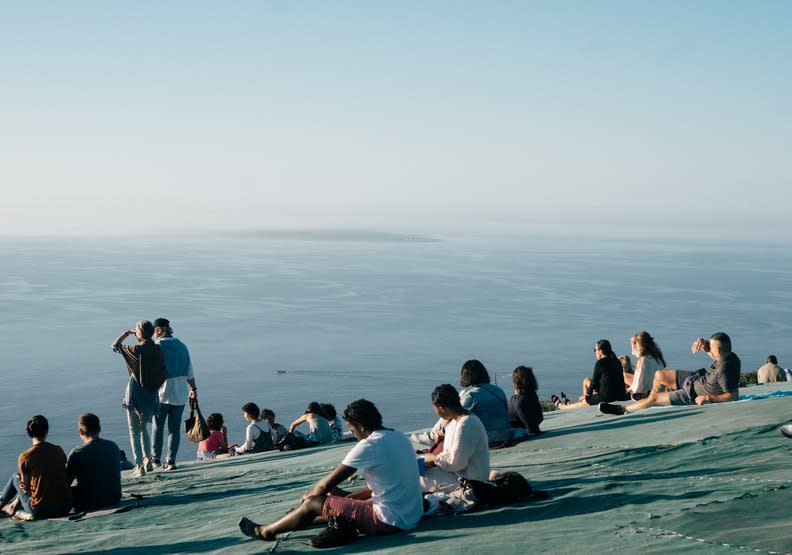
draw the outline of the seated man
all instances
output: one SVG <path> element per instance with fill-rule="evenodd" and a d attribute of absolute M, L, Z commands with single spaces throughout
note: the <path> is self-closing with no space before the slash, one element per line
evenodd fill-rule
<path fill-rule="evenodd" d="M 778 365 L 778 361 L 776 356 L 772 354 L 768 356 L 766 364 L 765 364 L 757 370 L 757 380 L 758 384 L 764 384 L 774 382 L 786 381 L 786 374 L 783 368 Z"/>
<path fill-rule="evenodd" d="M 349 429 L 358 441 L 338 466 L 329 474 L 323 478 L 303 497 L 299 506 L 272 524 L 259 525 L 244 517 L 239 522 L 240 532 L 251 537 L 264 540 L 276 540 L 276 534 L 304 528 L 314 523 L 328 522 L 333 525 L 310 540 L 313 547 L 331 547 L 348 543 L 355 539 L 357 530 L 369 535 L 387 534 L 415 528 L 423 513 L 422 495 L 419 484 L 418 469 L 411 443 L 402 433 L 383 427 L 381 414 L 372 402 L 361 399 L 351 403 L 344 412 L 343 417 Z M 336 487 L 359 471 L 365 475 L 366 487 L 351 494 Z"/>
<path fill-rule="evenodd" d="M 420 480 L 423 492 L 452 491 L 459 486 L 458 478 L 463 478 L 484 481 L 489 477 L 490 464 L 487 432 L 479 418 L 462 407 L 457 390 L 451 384 L 444 384 L 435 388 L 432 394 L 432 403 L 434 411 L 442 420 L 447 422 L 445 429 L 445 437 L 441 454 L 428 453 L 423 456 L 426 473 Z"/>
<path fill-rule="evenodd" d="M 69 476 L 78 482 L 72 489 L 75 508 L 81 511 L 116 505 L 121 498 L 120 461 L 120 450 L 114 442 L 98 437 L 101 430 L 99 418 L 90 412 L 80 415 L 78 422 L 78 431 L 83 445 L 74 448 L 69 455 L 66 467 Z"/>
<path fill-rule="evenodd" d="M 708 368 L 692 372 L 672 369 L 664 369 L 656 371 L 651 392 L 647 398 L 624 406 L 601 402 L 599 406 L 600 411 L 607 414 L 623 414 L 640 410 L 655 405 L 688 405 L 732 401 L 737 399 L 740 373 L 740 359 L 731 350 L 731 341 L 727 334 L 717 331 L 708 341 L 698 337 L 691 346 L 692 354 L 704 350 L 715 362 Z M 662 386 L 670 391 L 659 391 Z"/>
<path fill-rule="evenodd" d="M 70 512 L 72 503 L 71 494 L 66 473 L 66 457 L 62 448 L 46 441 L 49 429 L 47 419 L 41 415 L 37 415 L 27 422 L 27 432 L 32 440 L 32 447 L 21 454 L 18 459 L 19 474 L 13 474 L 0 496 L 0 507 L 7 515 L 12 515 L 20 508 L 35 519 L 62 517 Z"/>

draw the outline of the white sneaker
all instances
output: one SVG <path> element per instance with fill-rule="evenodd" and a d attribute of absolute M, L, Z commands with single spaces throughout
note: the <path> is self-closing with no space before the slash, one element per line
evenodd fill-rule
<path fill-rule="evenodd" d="M 144 466 L 142 465 L 137 465 L 131 476 L 134 478 L 141 477 L 145 475 L 146 474 L 146 470 Z"/>
<path fill-rule="evenodd" d="M 788 425 L 781 426 L 780 429 L 781 434 L 782 434 L 787 437 L 792 438 L 792 424 L 786 424 Z"/>

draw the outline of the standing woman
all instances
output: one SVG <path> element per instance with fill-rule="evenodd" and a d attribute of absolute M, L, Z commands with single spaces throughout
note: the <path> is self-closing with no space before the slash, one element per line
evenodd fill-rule
<path fill-rule="evenodd" d="M 636 400 L 642 399 L 648 396 L 652 386 L 655 371 L 666 367 L 666 362 L 659 347 L 655 342 L 653 337 L 646 331 L 641 330 L 630 339 L 632 353 L 637 359 L 634 370 L 634 374 L 624 374 L 625 384 L 628 388 L 628 393 Z"/>
<path fill-rule="evenodd" d="M 136 323 L 135 328 L 124 331 L 113 343 L 112 350 L 122 355 L 126 364 L 129 378 L 122 405 L 127 411 L 132 453 L 136 468 L 132 477 L 138 477 L 153 469 L 151 441 L 147 426 L 152 420 L 158 406 L 158 390 L 165 380 L 166 375 L 164 358 L 161 349 L 152 339 L 154 328 L 150 321 L 142 320 Z M 123 340 L 134 334 L 138 342 L 134 345 L 123 345 Z"/>
<path fill-rule="evenodd" d="M 596 342 L 594 350 L 596 361 L 592 377 L 583 379 L 583 394 L 576 403 L 567 405 L 560 405 L 559 409 L 567 409 L 580 408 L 605 402 L 619 401 L 628 399 L 625 387 L 622 365 L 613 350 L 609 341 L 603 339 Z"/>

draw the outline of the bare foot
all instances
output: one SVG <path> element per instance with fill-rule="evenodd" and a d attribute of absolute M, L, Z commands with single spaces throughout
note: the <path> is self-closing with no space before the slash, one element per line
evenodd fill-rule
<path fill-rule="evenodd" d="M 245 535 L 257 539 L 268 541 L 275 541 L 275 535 L 266 530 L 266 526 L 261 526 L 255 523 L 246 517 L 242 517 L 238 524 L 239 530 Z"/>

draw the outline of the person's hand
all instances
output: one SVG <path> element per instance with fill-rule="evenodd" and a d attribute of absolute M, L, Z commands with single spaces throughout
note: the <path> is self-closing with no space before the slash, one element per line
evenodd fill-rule
<path fill-rule="evenodd" d="M 695 403 L 700 406 L 710 401 L 709 396 L 707 395 L 697 395 L 695 399 Z"/>
<path fill-rule="evenodd" d="M 696 353 L 700 351 L 709 352 L 709 341 L 699 337 L 693 343 L 691 347 L 691 353 Z"/>

